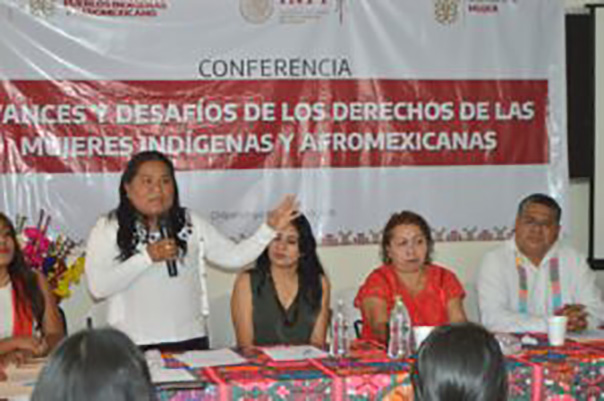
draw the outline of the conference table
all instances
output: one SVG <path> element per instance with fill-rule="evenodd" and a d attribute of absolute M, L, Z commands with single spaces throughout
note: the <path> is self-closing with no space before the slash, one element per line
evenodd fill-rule
<path fill-rule="evenodd" d="M 187 383 L 169 383 L 156 386 L 160 401 L 220 400 L 413 400 L 410 374 L 413 358 L 398 360 L 388 359 L 382 347 L 374 343 L 358 341 L 352 344 L 349 354 L 345 357 L 334 358 L 330 357 L 287 361 L 274 361 L 260 347 L 236 351 L 245 358 L 245 362 L 235 365 L 192 368 L 170 354 L 161 354 L 166 368 L 184 368 L 195 377 L 196 381 Z M 604 399 L 604 341 L 586 343 L 567 340 L 563 347 L 549 347 L 545 336 L 533 333 L 534 345 L 523 345 L 521 353 L 506 356 L 510 400 L 541 400 L 562 401 L 583 400 L 592 401 Z"/>

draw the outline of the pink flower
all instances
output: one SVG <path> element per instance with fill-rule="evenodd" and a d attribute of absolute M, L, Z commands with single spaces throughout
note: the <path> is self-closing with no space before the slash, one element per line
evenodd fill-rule
<path fill-rule="evenodd" d="M 51 243 L 51 242 L 38 227 L 28 227 L 23 230 L 23 234 L 26 240 L 25 246 L 23 247 L 23 251 L 28 262 L 34 267 L 39 267 L 41 265 Z"/>

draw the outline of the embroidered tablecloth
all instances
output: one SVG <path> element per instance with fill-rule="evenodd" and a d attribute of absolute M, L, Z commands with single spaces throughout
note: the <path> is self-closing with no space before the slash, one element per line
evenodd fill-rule
<path fill-rule="evenodd" d="M 160 401 L 217 400 L 391 400 L 413 400 L 410 378 L 410 369 L 414 359 L 389 360 L 382 349 L 374 343 L 356 343 L 347 358 L 328 358 L 297 361 L 273 361 L 259 349 L 238 350 L 249 362 L 240 365 L 212 367 L 200 369 L 188 369 L 200 382 L 200 388 L 158 388 Z M 568 342 L 563 347 L 549 348 L 543 336 L 535 335 L 540 345 L 525 346 L 522 353 L 507 358 L 510 400 L 592 401 L 604 399 L 604 343 L 590 345 Z M 166 353 L 163 357 L 168 367 L 183 367 L 184 365 Z"/>

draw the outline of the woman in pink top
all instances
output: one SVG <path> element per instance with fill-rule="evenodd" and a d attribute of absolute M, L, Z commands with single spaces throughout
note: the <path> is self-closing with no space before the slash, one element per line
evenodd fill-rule
<path fill-rule="evenodd" d="M 400 296 L 408 311 L 414 326 L 433 326 L 467 321 L 462 302 L 465 292 L 455 274 L 444 267 L 431 263 L 431 256 L 433 249 L 433 241 L 430 228 L 424 218 L 417 214 L 409 211 L 404 211 L 392 215 L 383 231 L 381 246 L 383 264 L 372 272 L 361 287 L 355 299 L 355 306 L 361 309 L 363 320 L 362 338 L 386 343 L 387 337 L 387 329 L 390 312 L 394 305 L 395 297 Z"/>

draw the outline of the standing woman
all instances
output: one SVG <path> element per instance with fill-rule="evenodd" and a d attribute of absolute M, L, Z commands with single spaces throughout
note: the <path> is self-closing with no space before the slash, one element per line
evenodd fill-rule
<path fill-rule="evenodd" d="M 312 344 L 320 347 L 324 345 L 328 325 L 330 286 L 316 252 L 316 242 L 309 223 L 304 215 L 300 215 L 283 229 L 279 231 L 276 237 L 258 259 L 255 268 L 239 274 L 236 280 L 231 300 L 231 310 L 238 346 L 285 344 Z"/>
<path fill-rule="evenodd" d="M 363 320 L 362 338 L 369 339 L 385 343 L 387 339 L 387 329 L 390 312 L 394 305 L 396 297 L 400 296 L 408 311 L 413 325 L 422 326 L 437 326 L 450 323 L 459 323 L 467 321 L 462 302 L 466 293 L 454 273 L 447 269 L 431 262 L 431 258 L 434 245 L 429 225 L 423 217 L 411 211 L 402 211 L 391 216 L 383 231 L 381 247 L 384 264 L 372 272 L 361 287 L 355 299 L 355 306 L 361 309 Z"/>
<path fill-rule="evenodd" d="M 275 231 L 287 225 L 291 219 L 297 216 L 297 206 L 293 197 L 286 197 L 276 209 L 269 214 L 268 224 L 264 224 L 249 238 L 236 244 L 219 233 L 214 227 L 198 216 L 180 205 L 178 189 L 173 164 L 165 155 L 156 151 L 146 151 L 137 154 L 129 162 L 122 176 L 119 190 L 120 202 L 116 209 L 99 219 L 90 234 L 87 246 L 86 271 L 88 286 L 93 298 L 108 303 L 108 324 L 126 333 L 138 346 L 174 351 L 193 349 L 208 349 L 209 343 L 206 322 L 209 312 L 205 264 L 206 260 L 226 268 L 239 268 L 254 261 L 275 235 Z"/>
<path fill-rule="evenodd" d="M 0 212 L 0 359 L 6 362 L 14 360 L 18 362 L 33 356 L 43 356 L 56 345 L 64 336 L 63 325 L 55 300 L 47 282 L 42 274 L 34 271 L 27 266 L 22 252 L 18 244 L 15 228 L 7 216 Z"/>

